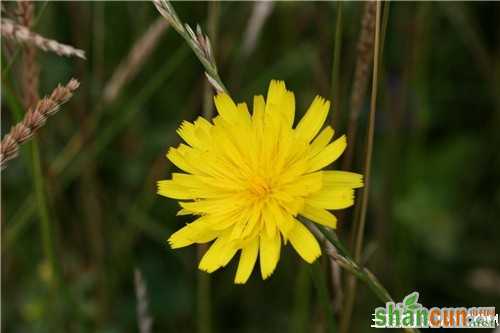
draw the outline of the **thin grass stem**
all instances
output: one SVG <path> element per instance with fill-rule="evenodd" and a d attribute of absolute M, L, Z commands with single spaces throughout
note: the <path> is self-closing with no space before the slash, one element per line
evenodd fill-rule
<path fill-rule="evenodd" d="M 211 291 L 210 284 L 211 280 L 209 275 L 205 272 L 199 271 L 198 274 L 198 281 L 197 304 L 197 333 L 208 333 L 212 332 L 211 311 Z M 199 251 L 199 258 L 203 254 Z M 201 250 L 199 246 L 197 250 Z"/>
<path fill-rule="evenodd" d="M 342 23 L 342 15 L 343 5 L 340 0 L 337 4 L 337 12 L 336 21 L 335 36 L 334 45 L 332 66 L 331 81 L 331 98 L 334 104 L 335 108 L 334 107 L 335 112 L 339 113 L 340 97 L 339 81 L 340 71 L 340 65 L 341 57 L 343 24 Z"/>
<path fill-rule="evenodd" d="M 309 309 L 310 305 L 310 293 L 311 281 L 309 273 L 310 269 L 308 264 L 303 262 L 299 264 L 297 276 L 295 277 L 294 300 L 292 320 L 290 322 L 290 326 L 289 331 L 296 333 L 306 333 L 309 331 L 308 326 L 310 319 L 310 313 Z"/>
<path fill-rule="evenodd" d="M 333 307 L 331 302 L 329 293 L 327 280 L 325 277 L 326 271 L 325 273 L 324 265 L 317 260 L 312 267 L 312 278 L 319 297 L 319 301 L 324 311 L 324 315 L 326 320 L 326 325 L 325 332 L 333 333 L 338 331 L 337 330 Z"/>
<path fill-rule="evenodd" d="M 53 281 L 52 286 L 56 289 L 55 285 L 58 281 L 58 270 L 55 257 L 55 252 L 53 238 L 53 234 L 48 207 L 46 192 L 41 165 L 40 149 L 39 148 L 38 140 L 33 140 L 31 144 L 32 167 L 35 192 L 40 221 L 43 251 L 47 261 L 51 270 L 51 276 L 53 276 Z"/>
<path fill-rule="evenodd" d="M 360 260 L 364 235 L 369 194 L 371 177 L 371 168 L 373 151 L 375 120 L 377 101 L 379 67 L 380 34 L 381 2 L 377 2 L 375 37 L 373 65 L 372 87 L 371 96 L 369 119 L 364 167 L 364 187 L 362 191 L 361 209 L 361 213 L 359 225 L 359 229 L 357 233 L 355 249 L 355 258 L 358 262 Z"/>
<path fill-rule="evenodd" d="M 364 187 L 361 192 L 361 203 L 355 214 L 355 224 L 354 259 L 355 263 L 360 261 L 365 227 L 371 176 L 371 166 L 373 150 L 374 134 L 376 106 L 378 86 L 380 41 L 381 2 L 377 0 L 376 8 L 374 42 L 373 59 L 372 87 L 370 105 L 365 158 L 364 161 Z M 341 332 L 348 332 L 349 328 L 356 295 L 356 280 L 351 278 L 347 284 L 346 300 L 341 327 Z M 359 220 L 357 219 L 359 214 Z"/>

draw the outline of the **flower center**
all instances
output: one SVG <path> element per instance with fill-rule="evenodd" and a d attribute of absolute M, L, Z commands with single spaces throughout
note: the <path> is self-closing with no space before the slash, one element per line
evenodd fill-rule
<path fill-rule="evenodd" d="M 272 190 L 271 183 L 270 185 L 269 181 L 261 177 L 257 176 L 256 176 L 249 180 L 249 185 L 248 189 L 250 193 L 256 197 L 261 200 L 265 199 L 271 194 Z"/>

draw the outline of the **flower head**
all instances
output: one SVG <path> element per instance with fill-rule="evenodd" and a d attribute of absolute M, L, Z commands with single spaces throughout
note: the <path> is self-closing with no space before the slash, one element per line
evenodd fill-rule
<path fill-rule="evenodd" d="M 304 260 L 311 263 L 321 254 L 320 246 L 309 230 L 298 219 L 298 215 L 331 228 L 336 228 L 336 218 L 329 210 L 343 209 L 352 205 L 354 198 L 354 188 L 362 187 L 362 175 L 345 171 L 321 170 L 337 159 L 343 152 L 346 146 L 345 135 L 331 142 L 334 132 L 330 125 L 322 129 L 331 103 L 320 97 L 316 97 L 304 116 L 294 129 L 295 107 L 295 98 L 293 93 L 287 90 L 283 81 L 271 81 L 266 101 L 263 96 L 254 96 L 252 115 L 244 102 L 236 105 L 226 93 L 220 93 L 214 98 L 218 116 L 214 118 L 212 123 L 200 117 L 193 123 L 183 122 L 178 131 L 185 143 L 168 151 L 167 158 L 185 173 L 173 173 L 171 180 L 158 181 L 158 194 L 179 200 L 181 208 L 179 215 L 196 215 L 195 220 L 173 234 L 168 240 L 172 248 L 178 248 L 197 243 L 206 243 L 214 241 L 199 263 L 199 268 L 210 273 L 225 265 L 241 250 L 235 283 L 246 283 L 259 256 L 261 275 L 265 279 L 273 273 L 280 256 L 281 245 L 289 242 Z"/>

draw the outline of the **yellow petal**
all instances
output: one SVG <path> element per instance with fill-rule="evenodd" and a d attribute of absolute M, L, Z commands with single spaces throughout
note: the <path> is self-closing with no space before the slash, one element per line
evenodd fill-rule
<path fill-rule="evenodd" d="M 232 243 L 229 243 L 225 245 L 225 248 L 221 257 L 220 260 L 221 267 L 225 267 L 230 261 L 234 256 L 238 250 L 238 248 L 236 244 Z"/>
<path fill-rule="evenodd" d="M 263 203 L 261 202 L 257 202 L 259 203 L 254 204 L 249 213 L 249 217 L 242 234 L 242 237 L 245 238 L 252 234 L 252 232 L 257 226 L 261 221 L 261 214 Z"/>
<path fill-rule="evenodd" d="M 187 172 L 192 173 L 196 173 L 197 169 L 188 163 L 183 155 L 180 151 L 179 148 L 170 148 L 166 156 L 172 163 L 180 169 Z"/>
<path fill-rule="evenodd" d="M 265 108 L 265 101 L 263 96 L 261 95 L 255 95 L 253 101 L 253 108 L 252 121 L 254 122 L 261 117 L 263 117 Z"/>
<path fill-rule="evenodd" d="M 223 120 L 230 124 L 235 124 L 239 123 L 239 119 L 238 114 L 237 107 L 233 100 L 232 100 L 230 96 L 225 93 L 220 93 L 213 97 L 217 111 Z"/>
<path fill-rule="evenodd" d="M 291 128 L 293 124 L 295 113 L 295 97 L 293 92 L 287 91 L 284 81 L 280 81 L 272 80 L 269 87 L 268 92 L 266 106 L 266 112 L 269 113 L 280 114 L 276 119 L 282 118 L 283 123 L 286 127 Z"/>
<path fill-rule="evenodd" d="M 256 262 L 258 254 L 259 246 L 259 238 L 255 237 L 253 241 L 251 241 L 248 245 L 244 247 L 241 251 L 240 259 L 235 278 L 234 282 L 237 284 L 242 284 L 246 283 L 252 272 Z"/>
<path fill-rule="evenodd" d="M 211 245 L 202 258 L 198 266 L 199 269 L 206 272 L 211 273 L 223 266 L 223 258 L 225 257 L 227 248 L 227 242 L 226 237 L 220 236 L 222 237 L 217 238 L 215 242 Z"/>
<path fill-rule="evenodd" d="M 319 245 L 316 239 L 306 227 L 301 223 L 297 222 L 294 229 L 290 232 L 289 237 L 290 242 L 299 255 L 303 258 L 306 262 L 311 263 L 317 258 L 321 255 L 321 250 Z"/>
<path fill-rule="evenodd" d="M 345 149 L 347 144 L 345 134 L 338 139 L 331 143 L 327 146 L 320 152 L 310 160 L 309 172 L 317 171 L 327 166 L 333 162 L 343 153 Z"/>
<path fill-rule="evenodd" d="M 292 128 L 294 120 L 295 114 L 295 96 L 293 92 L 289 91 L 287 91 L 284 96 L 283 98 L 282 105 L 282 112 L 284 113 L 286 121 L 286 124 L 288 128 Z"/>
<path fill-rule="evenodd" d="M 323 183 L 325 188 L 330 187 L 334 187 L 339 188 L 337 187 L 358 188 L 363 187 L 363 175 L 356 173 L 345 171 L 335 170 L 330 171 L 323 171 Z"/>
<path fill-rule="evenodd" d="M 177 132 L 182 139 L 188 144 L 193 147 L 197 146 L 199 143 L 199 141 L 195 133 L 195 125 L 187 121 L 183 121 L 180 126 L 177 130 Z"/>
<path fill-rule="evenodd" d="M 324 209 L 315 207 L 308 204 L 305 204 L 303 208 L 299 214 L 312 221 L 329 227 L 335 229 L 337 222 L 337 218 L 333 214 L 328 211 Z"/>
<path fill-rule="evenodd" d="M 206 151 L 210 149 L 213 142 L 211 134 L 212 128 L 214 126 L 205 119 L 199 116 L 194 122 L 195 130 L 195 134 L 198 142 L 196 148 Z"/>
<path fill-rule="evenodd" d="M 206 223 L 203 217 L 202 217 L 187 225 L 171 235 L 168 241 L 170 245 L 173 249 L 187 246 L 196 243 L 200 244 L 209 242 L 216 238 L 220 233 L 219 231 L 212 230 Z"/>
<path fill-rule="evenodd" d="M 204 214 L 216 214 L 227 213 L 234 210 L 234 208 L 227 205 L 223 199 L 216 199 L 212 200 L 211 199 L 207 200 L 200 200 L 189 202 L 179 202 L 180 206 L 186 210 L 193 213 Z"/>
<path fill-rule="evenodd" d="M 287 237 L 288 233 L 294 226 L 294 222 L 291 218 L 291 216 L 284 211 L 276 201 L 269 201 L 265 206 L 263 212 L 263 216 L 264 220 L 273 225 L 277 226 L 280 231 L 281 231 L 285 238 Z"/>
<path fill-rule="evenodd" d="M 281 242 L 281 238 L 279 233 L 275 233 L 274 237 L 270 238 L 264 233 L 260 235 L 260 249 L 259 253 L 260 259 L 260 264 L 261 274 L 263 279 L 267 279 L 271 275 L 275 269 L 280 257 Z"/>
<path fill-rule="evenodd" d="M 240 213 L 238 217 L 238 221 L 235 225 L 231 233 L 231 239 L 233 240 L 241 238 L 241 237 L 246 225 L 248 224 L 250 216 L 253 210 L 249 209 L 245 209 L 240 212 Z"/>
<path fill-rule="evenodd" d="M 219 198 L 228 196 L 228 192 L 199 182 L 195 176 L 186 174 L 174 173 L 172 180 L 164 180 L 157 182 L 159 194 L 170 198 L 179 199 L 192 199 Z"/>
<path fill-rule="evenodd" d="M 249 113 L 248 108 L 246 103 L 239 103 L 238 105 L 237 103 L 237 108 L 238 112 L 237 112 L 239 120 L 239 123 L 244 124 L 249 126 L 251 123 L 251 118 Z"/>
<path fill-rule="evenodd" d="M 296 196 L 305 196 L 311 193 L 317 192 L 322 188 L 323 184 L 323 176 L 322 172 L 316 172 L 301 176 L 293 182 L 282 186 L 282 190 L 291 195 Z"/>
<path fill-rule="evenodd" d="M 296 133 L 297 137 L 304 141 L 309 142 L 315 137 L 323 125 L 326 119 L 330 105 L 330 102 L 326 100 L 319 96 L 317 96 L 313 101 L 311 105 L 304 116 L 300 121 L 296 128 Z"/>
<path fill-rule="evenodd" d="M 334 134 L 334 130 L 329 126 L 325 127 L 321 132 L 312 142 L 309 149 L 309 157 L 313 157 L 323 150 L 328 144 L 332 138 Z"/>
<path fill-rule="evenodd" d="M 232 226 L 234 226 L 242 222 L 241 214 L 235 209 L 226 213 L 206 215 L 208 224 L 210 223 L 211 228 L 215 230 L 224 230 Z"/>
<path fill-rule="evenodd" d="M 192 194 L 200 194 L 200 197 L 207 197 L 207 196 L 202 194 L 206 192 L 211 192 L 208 197 L 214 197 L 227 195 L 227 190 L 221 187 L 217 187 L 218 183 L 214 178 L 208 177 L 199 176 L 195 175 L 180 173 L 172 173 L 172 181 L 176 184 L 183 187 L 190 189 Z M 208 178 L 208 182 L 206 179 Z"/>
<path fill-rule="evenodd" d="M 265 225 L 265 229 L 268 237 L 273 238 L 276 232 L 277 226 L 273 219 L 267 218 L 266 219 L 264 214 L 263 216 L 263 220 Z"/>
<path fill-rule="evenodd" d="M 327 188 L 329 189 L 324 189 L 310 196 L 306 199 L 306 203 L 310 204 L 312 206 L 320 208 L 329 209 L 343 209 L 351 206 L 354 202 L 354 189 L 344 188 L 335 189 Z"/>
<path fill-rule="evenodd" d="M 194 121 L 194 125 L 198 128 L 201 128 L 207 130 L 214 126 L 206 119 L 200 116 Z"/>
<path fill-rule="evenodd" d="M 286 91 L 285 81 L 275 80 L 271 80 L 268 90 L 267 96 L 267 100 L 266 105 L 276 105 L 280 104 L 281 100 Z"/>
<path fill-rule="evenodd" d="M 189 189 L 176 183 L 172 180 L 162 180 L 157 182 L 157 193 L 163 196 L 175 199 L 191 199 L 194 198 Z"/>

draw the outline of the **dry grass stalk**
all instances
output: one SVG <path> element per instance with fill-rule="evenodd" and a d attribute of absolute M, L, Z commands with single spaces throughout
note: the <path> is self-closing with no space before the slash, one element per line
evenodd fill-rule
<path fill-rule="evenodd" d="M 274 7 L 274 3 L 270 1 L 266 1 L 262 2 L 255 2 L 252 13 L 247 25 L 244 36 L 243 41 L 242 51 L 242 55 L 246 57 L 252 53 L 255 48 L 260 34 L 265 22 L 272 12 Z"/>
<path fill-rule="evenodd" d="M 107 83 L 103 94 L 104 103 L 108 104 L 114 100 L 125 83 L 133 78 L 139 70 L 144 62 L 150 55 L 158 43 L 160 38 L 166 30 L 168 26 L 168 22 L 162 18 L 158 18 L 149 28 L 144 34 L 134 45 L 127 58 L 123 60 L 113 74 L 111 78 Z"/>
<path fill-rule="evenodd" d="M 18 155 L 19 145 L 30 139 L 37 130 L 44 125 L 45 122 L 48 117 L 56 113 L 61 105 L 65 103 L 72 97 L 73 93 L 79 86 L 79 82 L 75 79 L 71 79 L 65 87 L 60 85 L 55 89 L 54 89 L 50 96 L 47 96 L 38 102 L 34 108 L 29 110 L 22 121 L 12 127 L 10 133 L 6 134 L 1 142 L 0 151 L 0 167 L 2 170 L 6 168 L 8 161 L 14 158 Z"/>
<path fill-rule="evenodd" d="M 36 103 L 39 98 L 38 92 L 39 88 L 39 67 L 36 58 L 37 49 L 32 45 L 26 45 L 23 51 L 22 81 L 24 98 L 23 100 L 25 109 L 27 109 Z M 17 1 L 18 7 L 17 12 L 19 23 L 27 28 L 31 28 L 33 23 L 35 7 L 33 1 Z"/>
<path fill-rule="evenodd" d="M 23 44 L 33 45 L 45 51 L 50 51 L 62 56 L 66 56 L 68 57 L 75 56 L 86 60 L 84 51 L 65 44 L 60 43 L 54 40 L 48 39 L 29 30 L 26 26 L 18 24 L 7 18 L 2 18 L 1 23 L 1 33 L 3 37 L 15 40 Z"/>
<path fill-rule="evenodd" d="M 151 329 L 153 321 L 149 314 L 148 307 L 148 300 L 147 289 L 140 270 L 135 269 L 134 275 L 136 296 L 137 300 L 137 314 L 139 333 L 151 333 Z"/>
<path fill-rule="evenodd" d="M 330 258 L 330 275 L 331 279 L 332 289 L 334 293 L 333 295 L 332 302 L 333 310 L 337 313 L 341 311 L 344 297 L 342 284 L 341 277 L 341 272 L 340 267 L 336 261 Z M 327 249 L 332 245 L 326 245 Z"/>
<path fill-rule="evenodd" d="M 373 38 L 375 27 L 376 1 L 370 1 L 365 4 L 364 12 L 362 17 L 361 28 L 357 48 L 357 57 L 352 89 L 350 99 L 350 111 L 347 135 L 350 141 L 343 160 L 342 169 L 346 170 L 351 168 L 352 161 L 357 129 L 357 123 L 363 104 L 366 93 L 367 85 L 372 65 L 373 45 Z"/>
<path fill-rule="evenodd" d="M 372 61 L 373 69 L 371 92 L 370 109 L 368 121 L 368 127 L 366 137 L 366 149 L 364 159 L 364 187 L 361 193 L 361 202 L 359 210 L 359 218 L 354 220 L 353 234 L 355 238 L 354 247 L 354 260 L 360 263 L 364 236 L 364 232 L 365 228 L 371 177 L 371 167 L 373 150 L 375 123 L 375 116 L 376 112 L 380 61 L 379 62 L 380 48 L 380 33 L 381 11 L 381 2 L 377 1 L 375 4 L 375 26 L 373 40 L 373 47 L 372 51 L 373 57 Z M 342 320 L 340 326 L 340 332 L 349 332 L 349 327 L 351 323 L 351 318 L 356 296 L 356 280 L 352 276 L 348 281 L 346 292 L 346 300 Z"/>

